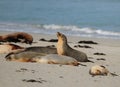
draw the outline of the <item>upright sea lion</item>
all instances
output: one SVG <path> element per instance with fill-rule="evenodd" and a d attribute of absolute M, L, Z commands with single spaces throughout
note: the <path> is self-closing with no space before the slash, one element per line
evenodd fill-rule
<path fill-rule="evenodd" d="M 7 53 L 19 50 L 20 49 L 25 49 L 23 47 L 13 44 L 1 44 L 0 47 L 0 53 Z"/>
<path fill-rule="evenodd" d="M 20 42 L 28 44 L 32 44 L 33 40 L 33 38 L 30 34 L 23 32 L 17 32 L 9 34 L 1 36 L 0 37 L 0 42 Z"/>
<path fill-rule="evenodd" d="M 57 44 L 57 53 L 60 55 L 64 55 L 69 56 L 74 58 L 78 61 L 83 62 L 93 62 L 89 60 L 88 61 L 87 55 L 83 52 L 73 49 L 68 45 L 66 36 L 64 34 L 57 32 L 58 41 Z"/>
<path fill-rule="evenodd" d="M 92 66 L 90 70 L 89 69 L 89 73 L 93 76 L 100 75 L 106 76 L 106 75 L 119 76 L 115 74 L 108 71 L 109 70 L 105 68 L 107 67 L 100 65 L 94 65 L 96 66 Z"/>

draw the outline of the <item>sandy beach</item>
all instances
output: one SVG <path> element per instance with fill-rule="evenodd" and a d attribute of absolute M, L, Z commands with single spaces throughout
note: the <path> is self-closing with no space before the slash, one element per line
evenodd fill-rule
<path fill-rule="evenodd" d="M 80 66 L 82 65 L 77 66 L 63 65 L 62 66 L 55 64 L 49 64 L 31 63 L 26 63 L 10 61 L 6 61 L 4 57 L 8 54 L 0 54 L 0 87 L 96 87 L 94 86 L 101 87 L 118 87 L 120 86 L 120 58 L 119 60 L 120 54 L 120 40 L 114 39 L 109 39 L 93 38 L 75 37 L 71 36 L 67 36 L 68 40 L 68 44 L 73 48 L 77 50 L 79 50 L 85 52 L 91 61 L 94 61 L 94 63 L 86 62 L 87 63 L 82 62 L 82 64 L 88 65 L 86 66 Z M 56 47 L 56 42 L 54 42 L 38 41 L 42 38 L 43 38 L 47 40 L 53 39 L 57 39 L 57 38 L 56 34 L 52 35 L 37 34 L 31 33 L 34 39 L 34 43 L 31 45 L 19 43 L 15 43 L 17 44 L 24 47 L 39 46 L 48 46 L 55 45 Z M 105 76 L 98 76 L 92 77 L 89 73 L 89 69 L 94 65 L 104 65 L 110 72 L 115 73 L 119 76 L 109 76 L 111 75 Z M 82 40 L 89 41 L 87 40 L 93 41 L 99 43 L 97 44 L 89 44 L 77 43 L 80 41 L 84 41 Z M 92 48 L 84 48 L 78 47 L 78 45 L 85 46 L 85 45 L 90 47 Z M 0 35 L 2 35 L 10 33 L 11 32 L 0 32 Z M 106 55 L 94 55 L 94 53 L 102 53 Z"/>

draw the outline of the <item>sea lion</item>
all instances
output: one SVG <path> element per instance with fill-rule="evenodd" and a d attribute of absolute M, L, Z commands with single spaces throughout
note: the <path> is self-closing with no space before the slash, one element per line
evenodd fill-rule
<path fill-rule="evenodd" d="M 60 55 L 64 55 L 69 56 L 74 58 L 78 61 L 83 62 L 93 62 L 89 60 L 88 61 L 87 55 L 83 52 L 73 49 L 68 45 L 66 36 L 64 34 L 57 32 L 58 41 L 57 44 L 57 53 Z"/>
<path fill-rule="evenodd" d="M 117 76 L 119 76 L 114 73 L 109 72 L 107 68 L 105 66 L 99 65 L 95 65 L 94 67 L 93 65 L 89 71 L 89 74 L 93 76 L 100 75 L 107 76 L 108 75 Z"/>
<path fill-rule="evenodd" d="M 28 47 L 24 50 L 26 51 L 29 51 L 42 53 L 49 54 L 57 54 L 57 49 L 52 47 L 45 47 L 39 46 L 36 46 L 32 47 Z"/>
<path fill-rule="evenodd" d="M 0 37 L 0 42 L 16 42 L 14 43 L 19 42 L 20 42 L 28 44 L 32 44 L 33 40 L 33 38 L 30 34 L 23 32 L 16 32 L 14 33 L 9 34 L 1 36 Z"/>
<path fill-rule="evenodd" d="M 42 63 L 51 64 L 55 64 L 68 65 L 78 66 L 79 64 L 77 60 L 71 57 L 61 55 L 53 54 L 49 54 L 45 56 L 37 56 L 33 59 L 38 60 L 35 62 Z"/>
<path fill-rule="evenodd" d="M 13 44 L 1 44 L 0 47 L 0 53 L 7 53 L 16 51 L 20 49 L 25 49 L 23 47 Z"/>
<path fill-rule="evenodd" d="M 20 55 L 19 59 L 20 58 L 25 56 L 26 58 L 27 56 L 27 55 L 24 54 L 31 54 L 29 55 L 28 56 L 29 57 L 30 55 L 31 57 L 33 53 L 35 56 L 35 53 L 37 57 L 37 54 L 46 54 L 44 55 L 51 54 L 57 54 L 57 49 L 56 48 L 46 47 L 38 46 L 34 46 L 36 47 L 29 47 L 19 50 L 13 51 L 7 54 L 6 57 L 6 58 L 9 57 L 11 57 L 11 55 L 18 55 L 16 56 Z M 8 59 L 9 59 L 10 58 L 8 58 Z"/>
<path fill-rule="evenodd" d="M 34 57 L 39 56 L 44 56 L 46 55 L 42 53 L 32 52 L 26 52 L 22 51 L 24 52 L 14 53 L 9 53 L 9 54 L 5 56 L 5 59 L 8 61 L 12 61 L 25 62 L 36 62 L 34 58 Z"/>
<path fill-rule="evenodd" d="M 32 52 L 28 51 L 30 52 L 24 52 L 16 53 L 12 53 L 5 56 L 7 57 L 5 57 L 7 61 L 11 61 L 26 62 L 35 62 L 39 63 L 54 64 L 69 65 L 71 65 L 75 66 L 79 65 L 78 61 L 76 59 L 66 56 L 59 55 L 55 54 L 49 54 L 47 55 L 42 53 Z"/>

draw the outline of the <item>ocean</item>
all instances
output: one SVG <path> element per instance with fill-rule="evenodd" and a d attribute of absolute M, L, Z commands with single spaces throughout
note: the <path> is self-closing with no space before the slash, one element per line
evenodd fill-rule
<path fill-rule="evenodd" d="M 120 0 L 0 0 L 0 31 L 17 31 L 34 33 L 51 34 L 56 34 L 58 31 L 63 33 L 67 35 L 84 37 L 88 37 L 105 38 L 120 39 Z"/>

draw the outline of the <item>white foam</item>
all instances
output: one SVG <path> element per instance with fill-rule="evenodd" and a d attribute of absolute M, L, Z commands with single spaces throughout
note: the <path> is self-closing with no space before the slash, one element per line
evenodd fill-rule
<path fill-rule="evenodd" d="M 94 34 L 105 35 L 111 35 L 120 36 L 120 32 L 119 32 L 105 31 L 100 29 L 96 29 L 88 28 L 89 27 L 82 28 L 75 26 L 70 26 L 72 25 L 68 26 L 65 26 L 52 24 L 50 25 L 44 25 L 43 28 L 46 29 L 59 30 L 66 30 L 80 32 L 88 34 L 86 33 L 90 34 Z"/>
<path fill-rule="evenodd" d="M 83 28 L 77 26 L 71 25 L 66 26 L 62 25 L 57 25 L 53 24 L 47 25 L 48 24 L 43 25 L 43 24 L 38 25 L 40 24 L 36 25 L 26 24 L 22 24 L 6 23 L 0 23 L 0 30 L 9 31 L 21 31 L 30 32 L 37 33 L 41 33 L 45 32 L 45 34 L 50 33 L 48 34 L 52 33 L 50 34 L 56 33 L 56 31 L 60 31 L 66 34 L 72 35 L 75 36 L 87 36 L 92 37 L 96 36 L 99 37 L 97 36 L 102 37 L 116 37 L 120 38 L 120 32 L 116 32 L 110 31 L 99 29 L 95 29 L 87 27 L 83 27 Z"/>

